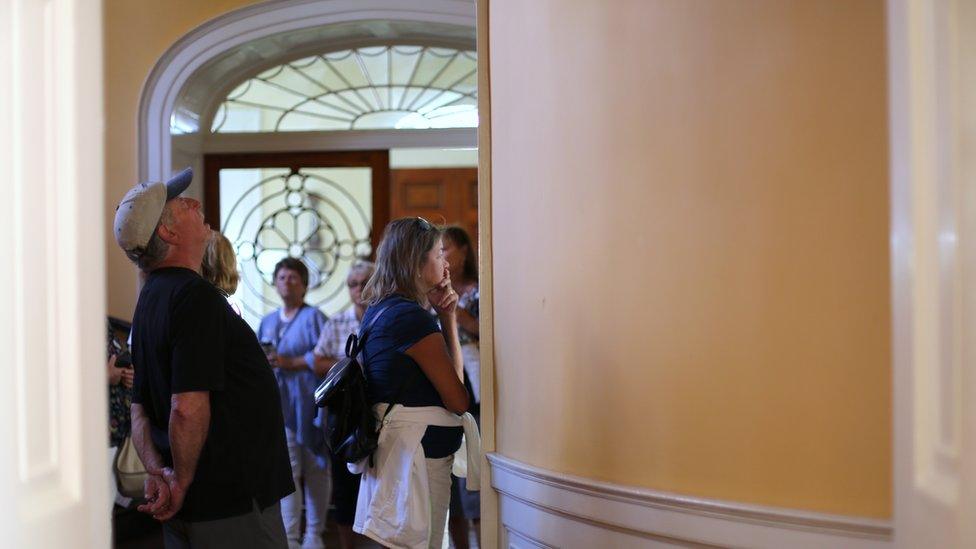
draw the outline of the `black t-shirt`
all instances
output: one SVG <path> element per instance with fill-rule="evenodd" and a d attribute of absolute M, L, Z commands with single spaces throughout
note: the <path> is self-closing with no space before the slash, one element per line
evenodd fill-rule
<path fill-rule="evenodd" d="M 419 366 L 405 351 L 430 334 L 440 332 L 440 328 L 434 317 L 416 302 L 400 296 L 392 296 L 367 309 L 361 323 L 363 331 L 377 314 L 387 308 L 369 329 L 362 357 L 367 381 L 367 399 L 370 404 L 381 402 L 395 402 L 409 407 L 436 406 L 444 407 L 441 397 Z M 460 447 L 463 431 L 461 427 L 429 426 L 422 441 L 426 458 L 438 458 L 452 455 Z M 397 400 L 397 394 L 403 389 Z"/>
<path fill-rule="evenodd" d="M 191 521 L 211 520 L 235 516 L 251 512 L 255 500 L 262 509 L 294 491 L 286 444 L 278 389 L 271 369 L 253 331 L 232 309 L 217 289 L 192 270 L 180 268 L 162 268 L 151 272 L 140 294 L 133 320 L 132 354 L 135 371 L 133 402 L 142 404 L 151 427 L 152 438 L 167 465 L 172 466 L 168 429 L 173 393 L 209 390 L 211 414 L 209 431 L 199 459 L 194 478 L 178 517 Z"/>

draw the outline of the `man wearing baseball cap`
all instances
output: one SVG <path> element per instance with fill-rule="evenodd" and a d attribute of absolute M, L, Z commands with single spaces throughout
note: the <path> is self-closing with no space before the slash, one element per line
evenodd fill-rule
<path fill-rule="evenodd" d="M 232 309 L 217 289 L 199 275 L 200 267 L 210 233 L 196 200 L 179 196 L 193 180 L 189 167 L 165 183 L 143 183 L 128 191 L 116 210 L 113 234 L 126 255 L 147 275 L 133 318 L 131 353 L 135 371 L 132 411 L 132 438 L 150 476 L 146 483 L 147 503 L 139 508 L 163 522 L 166 548 L 211 547 L 287 548 L 278 500 L 294 491 L 277 384 L 253 331 Z"/>

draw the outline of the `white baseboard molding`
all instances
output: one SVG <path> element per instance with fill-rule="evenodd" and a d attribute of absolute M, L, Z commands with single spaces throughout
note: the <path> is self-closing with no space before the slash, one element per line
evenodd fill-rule
<path fill-rule="evenodd" d="M 812 548 L 889 549 L 893 547 L 891 521 L 815 513 L 685 496 L 601 482 L 540 469 L 497 454 L 486 455 L 491 467 L 492 485 L 499 494 L 500 547 L 520 549 L 590 547 L 673 547 Z"/>

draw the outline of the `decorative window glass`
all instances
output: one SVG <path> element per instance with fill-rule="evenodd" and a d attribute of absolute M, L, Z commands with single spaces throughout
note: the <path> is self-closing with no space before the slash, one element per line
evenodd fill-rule
<path fill-rule="evenodd" d="M 317 168 L 304 167 L 296 169 L 278 168 L 256 168 L 224 169 L 219 170 L 221 231 L 235 247 L 241 280 L 233 299 L 242 307 L 243 318 L 256 328 L 263 316 L 282 305 L 274 287 L 273 274 L 276 263 L 286 257 L 299 258 L 309 270 L 309 283 L 305 301 L 331 316 L 351 305 L 345 281 L 351 266 L 358 259 L 368 257 L 372 251 L 370 241 L 372 226 L 372 170 L 368 167 Z"/>
<path fill-rule="evenodd" d="M 463 128 L 478 126 L 476 52 L 442 48 L 396 45 L 353 49 L 308 57 L 280 65 L 246 81 L 229 93 L 216 112 L 211 129 L 213 133 L 385 129 Z"/>

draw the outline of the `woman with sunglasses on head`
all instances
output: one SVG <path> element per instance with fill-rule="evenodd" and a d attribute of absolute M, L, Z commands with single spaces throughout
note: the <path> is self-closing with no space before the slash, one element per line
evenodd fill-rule
<path fill-rule="evenodd" d="M 441 231 L 422 218 L 404 218 L 389 223 L 378 249 L 376 267 L 362 293 L 369 306 L 362 320 L 361 337 L 365 337 L 361 356 L 367 379 L 367 398 L 380 422 L 379 445 L 372 458 L 356 465 L 363 473 L 358 500 L 354 530 L 388 546 L 441 548 L 450 498 L 451 472 L 455 453 L 461 448 L 462 432 L 467 436 L 468 463 L 476 468 L 480 447 L 477 429 L 470 414 L 464 414 L 470 402 L 463 380 L 463 362 L 458 334 L 457 304 L 458 296 L 452 287 L 449 266 L 444 256 Z M 437 313 L 437 320 L 427 312 L 432 307 Z M 474 470 L 470 484 L 477 484 Z"/>

